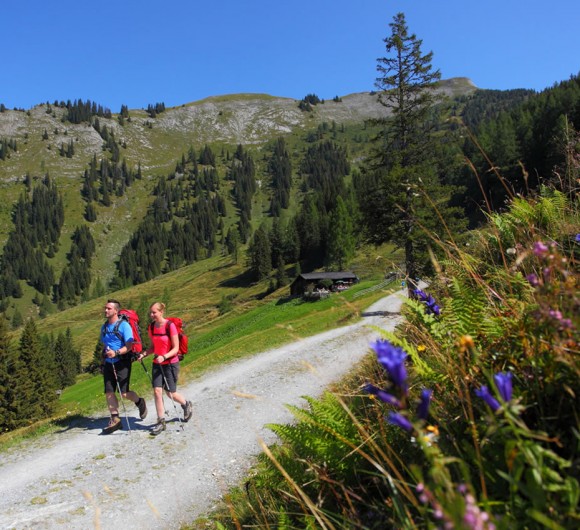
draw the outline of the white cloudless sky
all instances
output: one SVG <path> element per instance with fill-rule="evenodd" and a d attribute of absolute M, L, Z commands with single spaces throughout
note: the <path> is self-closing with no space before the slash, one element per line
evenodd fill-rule
<path fill-rule="evenodd" d="M 580 72 L 580 41 L 577 36 L 580 25 L 580 0 L 462 0 L 313 0 L 309 1 L 235 0 L 17 0 L 0 4 L 0 102 L 8 108 L 28 108 L 47 101 L 89 99 L 117 113 L 123 103 L 132 109 L 163 101 L 168 108 L 216 95 L 240 93 L 260 93 L 300 99 L 311 93 L 325 99 L 374 89 L 377 59 L 386 55 L 383 39 L 391 34 L 389 24 L 397 12 L 404 12 L 411 33 L 423 40 L 423 52 L 433 51 L 433 67 L 440 69 L 443 78 L 469 77 L 478 88 L 493 89 L 529 88 L 539 91 Z"/>

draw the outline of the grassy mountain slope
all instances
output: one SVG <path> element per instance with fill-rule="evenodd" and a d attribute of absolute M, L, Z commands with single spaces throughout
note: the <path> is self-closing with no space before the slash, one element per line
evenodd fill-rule
<path fill-rule="evenodd" d="M 268 144 L 280 135 L 285 136 L 294 164 L 295 175 L 309 135 L 313 136 L 322 124 L 335 124 L 336 130 L 328 133 L 333 140 L 347 147 L 353 168 L 364 157 L 372 131 L 367 130 L 366 120 L 387 115 L 387 109 L 379 103 L 376 94 L 366 92 L 344 96 L 340 101 L 328 101 L 314 106 L 312 112 L 301 111 L 296 100 L 260 94 L 243 94 L 213 97 L 169 109 L 152 118 L 143 110 L 129 110 L 130 117 L 121 125 L 116 114 L 111 119 L 99 118 L 100 127 L 112 131 L 121 151 L 120 156 L 134 170 L 140 164 L 143 180 L 136 180 L 123 197 L 112 197 L 112 204 L 108 207 L 97 205 L 97 220 L 89 224 L 97 249 L 91 272 L 93 281 L 98 277 L 105 286 L 113 274 L 117 256 L 143 218 L 152 198 L 152 189 L 159 178 L 173 172 L 178 161 L 193 147 L 198 154 L 206 143 L 211 146 L 217 158 L 217 169 L 221 179 L 225 176 L 227 159 L 240 143 L 252 153 L 257 167 L 257 179 L 263 179 Z M 58 280 L 71 244 L 70 237 L 78 225 L 87 224 L 83 217 L 85 204 L 80 195 L 83 174 L 93 156 L 99 158 L 111 156 L 103 148 L 103 140 L 95 128 L 87 123 L 73 124 L 63 120 L 65 109 L 49 104 L 41 104 L 29 110 L 10 110 L 0 113 L 0 138 L 15 140 L 19 148 L 0 164 L 0 246 L 4 245 L 8 233 L 12 230 L 11 213 L 14 202 L 25 189 L 24 180 L 26 173 L 38 180 L 48 173 L 56 183 L 64 201 L 65 219 L 57 255 L 49 260 Z M 260 190 L 254 198 L 252 221 L 255 227 L 269 217 L 268 182 L 261 182 Z M 441 91 L 450 96 L 472 93 L 476 89 L 468 79 L 460 78 L 441 82 Z M 36 307 L 30 302 L 35 293 L 29 286 L 23 286 L 24 296 L 12 304 L 26 317 L 35 315 Z M 72 141 L 75 152 L 71 159 L 60 155 L 58 149 Z M 229 197 L 227 228 L 237 217 L 236 209 Z M 282 216 L 291 216 L 297 206 L 297 200 L 293 200 L 289 209 Z M 297 177 L 292 197 L 300 196 Z"/>

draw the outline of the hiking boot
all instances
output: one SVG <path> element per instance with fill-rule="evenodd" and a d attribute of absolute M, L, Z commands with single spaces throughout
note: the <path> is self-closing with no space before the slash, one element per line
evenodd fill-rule
<path fill-rule="evenodd" d="M 166 430 L 166 426 L 165 419 L 159 419 L 157 423 L 152 427 L 150 431 L 150 435 L 155 436 L 159 435 L 162 432 Z"/>
<path fill-rule="evenodd" d="M 138 408 L 140 417 L 141 420 L 145 419 L 147 415 L 147 408 L 145 399 L 141 397 L 137 402 L 136 404 Z"/>
<path fill-rule="evenodd" d="M 119 416 L 112 416 L 108 425 L 102 430 L 102 434 L 110 434 L 118 430 L 122 429 L 122 424 Z"/>
<path fill-rule="evenodd" d="M 192 416 L 192 402 L 190 401 L 186 401 L 186 404 L 182 406 L 184 413 L 184 422 L 188 422 L 189 420 Z"/>

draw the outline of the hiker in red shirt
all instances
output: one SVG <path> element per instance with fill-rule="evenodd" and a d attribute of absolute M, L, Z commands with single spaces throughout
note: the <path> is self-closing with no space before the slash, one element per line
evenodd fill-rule
<path fill-rule="evenodd" d="M 165 304 L 157 301 L 150 306 L 149 313 L 152 321 L 148 328 L 149 336 L 151 340 L 152 346 L 139 356 L 139 360 L 150 354 L 154 355 L 152 374 L 152 383 L 154 391 L 154 397 L 158 420 L 149 433 L 155 436 L 165 430 L 165 409 L 163 401 L 163 389 L 172 401 L 178 403 L 182 406 L 184 413 L 183 421 L 187 422 L 192 417 L 192 402 L 186 400 L 183 395 L 176 391 L 180 365 L 178 355 L 179 348 L 178 331 L 174 323 L 164 318 Z"/>

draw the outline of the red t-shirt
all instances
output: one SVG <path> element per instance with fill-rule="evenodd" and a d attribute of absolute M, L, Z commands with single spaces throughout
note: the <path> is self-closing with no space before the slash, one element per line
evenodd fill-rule
<path fill-rule="evenodd" d="M 178 330 L 174 323 L 170 321 L 167 321 L 158 328 L 156 322 L 149 326 L 149 336 L 152 342 L 154 353 L 158 356 L 162 356 L 169 352 L 172 348 L 171 341 L 171 336 L 178 336 Z M 178 355 L 176 354 L 169 359 L 163 362 L 158 362 L 156 357 L 152 362 L 159 364 L 170 364 L 179 362 Z M 169 330 L 169 336 L 167 333 Z"/>

